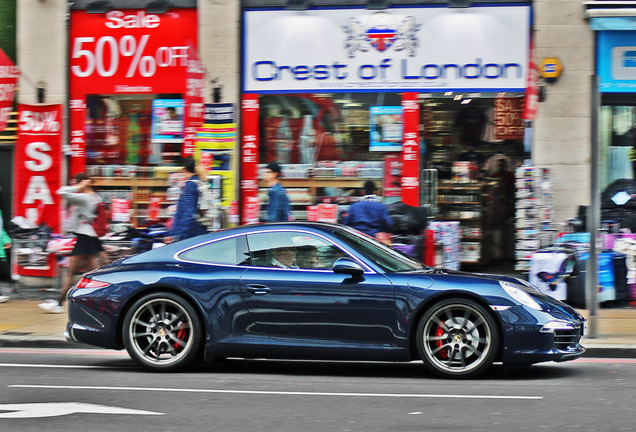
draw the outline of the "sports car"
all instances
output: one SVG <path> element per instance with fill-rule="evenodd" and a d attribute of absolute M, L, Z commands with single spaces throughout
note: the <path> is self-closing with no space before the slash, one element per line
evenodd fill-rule
<path fill-rule="evenodd" d="M 446 270 L 429 267 L 364 234 L 342 225 L 311 222 L 287 222 L 241 226 L 187 239 L 116 261 L 84 275 L 68 293 L 67 339 L 110 349 L 125 349 L 140 366 L 151 371 L 172 371 L 185 368 L 199 360 L 217 360 L 230 357 L 255 358 L 402 361 L 420 360 L 433 373 L 443 377 L 466 378 L 481 375 L 497 361 L 507 366 L 576 359 L 586 351 L 580 344 L 587 321 L 571 307 L 544 294 L 520 278 Z"/>

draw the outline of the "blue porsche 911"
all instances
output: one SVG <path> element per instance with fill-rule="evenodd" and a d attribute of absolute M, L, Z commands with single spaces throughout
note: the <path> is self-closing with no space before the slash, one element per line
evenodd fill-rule
<path fill-rule="evenodd" d="M 136 362 L 150 371 L 171 371 L 181 369 L 200 359 L 212 360 L 230 357 L 349 360 L 410 361 L 420 358 L 430 371 L 444 377 L 474 377 L 486 371 L 494 362 L 518 366 L 548 361 L 564 361 L 578 358 L 586 351 L 579 343 L 585 329 L 585 319 L 570 306 L 545 295 L 522 279 L 431 268 L 359 232 L 340 225 L 304 222 L 250 225 L 219 231 L 171 244 L 121 260 L 84 275 L 68 294 L 69 314 L 66 335 L 69 340 L 112 349 L 125 349 Z"/>

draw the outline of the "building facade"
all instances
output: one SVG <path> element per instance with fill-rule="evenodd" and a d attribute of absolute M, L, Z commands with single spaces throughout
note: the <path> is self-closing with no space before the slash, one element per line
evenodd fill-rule
<path fill-rule="evenodd" d="M 563 221 L 576 215 L 578 206 L 590 204 L 592 77 L 595 72 L 595 34 L 585 17 L 583 2 L 571 0 L 536 0 L 531 2 L 506 2 L 518 6 L 528 6 L 531 16 L 526 28 L 534 43 L 534 59 L 538 64 L 545 57 L 558 57 L 565 69 L 557 81 L 547 83 L 546 99 L 539 104 L 537 116 L 532 125 L 532 136 L 520 139 L 531 143 L 531 152 L 520 155 L 530 159 L 533 165 L 551 168 L 554 191 L 554 221 Z M 46 103 L 69 104 L 72 85 L 71 72 L 73 47 L 70 39 L 73 13 L 79 8 L 97 7 L 110 2 L 68 2 L 64 0 L 44 0 L 36 2 L 18 2 L 17 25 L 18 63 L 25 77 L 20 81 L 19 103 L 34 103 L 37 99 L 37 87 L 45 87 Z M 230 0 L 199 0 L 195 2 L 199 57 L 207 71 L 203 96 L 205 103 L 213 102 L 214 87 L 221 89 L 220 101 L 240 107 L 245 93 L 245 64 L 242 56 L 249 41 L 246 37 L 245 11 L 257 9 L 286 10 L 288 1 L 259 2 Z M 347 1 L 352 9 L 364 11 L 368 3 L 383 5 L 399 3 L 400 8 L 417 8 L 422 5 L 444 7 L 447 3 L 405 1 L 383 2 Z M 72 158 L 69 110 L 67 113 L 64 142 L 67 159 Z M 146 10 L 166 2 L 128 1 L 127 6 Z M 314 5 L 343 7 L 342 2 L 314 1 Z M 471 6 L 498 6 L 501 2 L 482 2 Z M 399 99 L 383 106 L 399 106 L 403 101 Z M 179 8 L 180 1 L 167 2 Z M 297 127 L 302 131 L 302 116 Z M 128 50 L 132 58 L 136 52 Z M 239 170 L 237 160 L 234 170 Z"/>

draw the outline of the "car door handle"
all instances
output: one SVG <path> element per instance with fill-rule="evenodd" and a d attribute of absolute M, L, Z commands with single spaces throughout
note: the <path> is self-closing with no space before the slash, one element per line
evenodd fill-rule
<path fill-rule="evenodd" d="M 270 293 L 270 289 L 268 286 L 259 284 L 249 284 L 246 286 L 246 290 L 251 293 L 257 295 L 265 295 L 269 293 Z"/>

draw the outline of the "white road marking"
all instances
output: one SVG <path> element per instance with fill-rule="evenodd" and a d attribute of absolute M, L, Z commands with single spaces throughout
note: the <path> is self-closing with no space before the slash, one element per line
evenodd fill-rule
<path fill-rule="evenodd" d="M 354 393 L 322 392 L 275 391 L 226 390 L 216 389 L 161 388 L 129 387 L 93 386 L 38 385 L 27 385 L 15 384 L 7 387 L 14 388 L 49 389 L 60 390 L 99 390 L 161 392 L 188 393 L 242 394 L 257 395 L 300 396 L 324 396 L 347 397 L 368 397 L 391 398 L 439 398 L 462 399 L 498 399 L 521 400 L 542 400 L 543 396 L 494 395 L 464 395 L 442 394 L 401 394 L 379 393 Z"/>
<path fill-rule="evenodd" d="M 99 405 L 93 404 L 74 402 L 68 402 L 60 403 L 55 402 L 51 403 L 36 403 L 14 404 L 0 404 L 0 418 L 36 418 L 60 416 L 78 413 L 97 414 L 114 414 L 153 415 L 164 415 L 164 413 L 160 413 L 148 411 Z"/>
<path fill-rule="evenodd" d="M 29 368 L 51 368 L 74 369 L 110 369 L 121 368 L 121 366 L 102 366 L 80 365 L 66 365 L 44 364 L 30 364 L 8 363 L 0 363 L 0 367 L 6 367 Z"/>
<path fill-rule="evenodd" d="M 72 356 L 81 355 L 115 356 L 127 357 L 128 353 L 125 351 L 121 351 L 101 349 L 91 349 L 55 348 L 26 348 L 2 347 L 0 349 L 0 353 L 15 354 L 55 354 L 74 355 Z"/>

